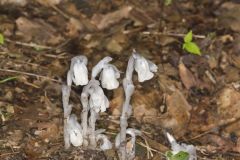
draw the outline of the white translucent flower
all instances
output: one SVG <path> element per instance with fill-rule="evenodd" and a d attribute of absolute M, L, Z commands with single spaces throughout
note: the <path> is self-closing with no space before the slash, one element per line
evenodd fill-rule
<path fill-rule="evenodd" d="M 136 53 L 134 53 L 133 56 L 135 60 L 135 62 L 134 66 L 135 70 L 138 74 L 138 80 L 139 82 L 143 82 L 147 80 L 149 80 L 155 75 L 151 72 L 157 72 L 157 66 L 153 63 L 150 61 L 146 59 L 142 56 Z"/>
<path fill-rule="evenodd" d="M 69 86 L 72 84 L 72 80 L 77 86 L 80 85 L 86 85 L 88 82 L 88 72 L 86 64 L 87 66 L 87 58 L 84 56 L 77 56 L 71 59 L 71 66 L 67 76 L 67 82 Z"/>
<path fill-rule="evenodd" d="M 93 67 L 92 72 L 92 79 L 95 79 L 97 76 L 99 74 L 106 64 L 108 64 L 111 60 L 112 62 L 112 58 L 108 56 L 106 57 L 105 57 L 101 60 L 98 62 L 98 64 Z"/>
<path fill-rule="evenodd" d="M 69 119 L 67 125 L 68 125 L 67 129 L 71 144 L 76 147 L 79 146 L 81 146 L 83 142 L 82 129 L 81 125 L 78 123 L 76 115 L 72 114 Z"/>
<path fill-rule="evenodd" d="M 96 140 L 99 141 L 101 140 L 102 142 L 100 146 L 100 149 L 104 151 L 105 150 L 113 149 L 112 148 L 112 144 L 109 140 L 107 136 L 102 134 L 98 134 L 96 137 Z"/>
<path fill-rule="evenodd" d="M 120 73 L 118 69 L 114 66 L 110 64 L 105 64 L 101 73 L 100 77 L 101 83 L 103 88 L 105 88 L 109 90 L 115 89 L 119 87 L 119 83 L 117 79 L 120 78 Z"/>
<path fill-rule="evenodd" d="M 188 145 L 183 143 L 181 144 L 177 143 L 177 142 L 173 136 L 168 133 L 166 133 L 169 143 L 170 141 L 172 152 L 173 154 L 177 154 L 178 152 L 183 151 L 189 153 L 189 160 L 196 160 L 197 158 L 196 152 L 196 148 L 192 145 Z"/>
<path fill-rule="evenodd" d="M 109 107 L 109 102 L 102 89 L 99 85 L 92 85 L 89 89 L 90 98 L 89 102 L 90 108 L 94 108 L 97 113 L 100 112 L 98 111 L 104 112 L 107 110 L 105 109 Z"/>

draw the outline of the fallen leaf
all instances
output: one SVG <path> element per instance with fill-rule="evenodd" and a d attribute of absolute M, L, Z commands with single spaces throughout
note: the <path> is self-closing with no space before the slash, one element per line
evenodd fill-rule
<path fill-rule="evenodd" d="M 167 111 L 163 116 L 161 120 L 160 124 L 163 128 L 170 129 L 173 131 L 175 137 L 179 137 L 184 135 L 187 131 L 187 127 L 190 119 L 190 111 L 192 108 L 192 107 L 187 101 L 184 96 L 179 90 L 175 90 L 171 95 L 167 95 L 166 99 Z"/>
<path fill-rule="evenodd" d="M 182 82 L 186 88 L 186 89 L 190 89 L 192 87 L 196 86 L 196 82 L 197 83 L 195 78 L 194 76 L 189 69 L 185 66 L 181 60 L 180 61 L 178 66 L 179 70 L 179 74 Z"/>
<path fill-rule="evenodd" d="M 16 33 L 17 35 L 22 37 L 24 40 L 25 41 L 29 42 L 30 41 L 35 41 L 33 42 L 38 43 L 42 44 L 44 42 L 47 44 L 55 45 L 59 43 L 63 40 L 63 38 L 57 31 L 54 27 L 47 23 L 43 20 L 42 19 L 38 19 L 30 20 L 24 17 L 21 17 L 16 20 L 17 29 L 18 29 Z"/>
<path fill-rule="evenodd" d="M 57 5 L 63 0 L 37 0 L 37 2 L 44 6 L 48 6 Z"/>
<path fill-rule="evenodd" d="M 0 3 L 0 5 L 9 5 L 7 4 L 14 5 L 23 7 L 27 4 L 27 0 L 1 0 Z"/>
<path fill-rule="evenodd" d="M 105 15 L 103 15 L 95 14 L 92 18 L 91 22 L 100 30 L 102 30 L 112 25 L 117 23 L 123 19 L 124 18 L 128 18 L 129 16 L 130 11 L 133 9 L 131 6 L 125 6 L 116 11 L 109 13 Z"/>

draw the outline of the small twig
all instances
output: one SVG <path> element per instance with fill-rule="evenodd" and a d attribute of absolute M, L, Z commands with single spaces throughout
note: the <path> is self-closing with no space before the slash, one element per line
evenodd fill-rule
<path fill-rule="evenodd" d="M 6 153 L 0 154 L 0 157 L 7 156 L 20 153 L 21 152 L 12 152 L 10 153 Z"/>
<path fill-rule="evenodd" d="M 41 45 L 33 43 L 32 42 L 28 43 L 17 41 L 13 41 L 9 39 L 6 38 L 5 41 L 11 43 L 13 43 L 19 45 L 33 48 L 48 49 L 54 49 L 52 47 Z"/>
<path fill-rule="evenodd" d="M 52 8 L 65 18 L 68 19 L 72 18 L 58 8 L 57 6 L 53 5 L 51 5 Z"/>
<path fill-rule="evenodd" d="M 6 72 L 15 73 L 21 74 L 34 77 L 47 79 L 58 83 L 63 83 L 61 81 L 57 80 L 54 79 L 46 76 L 40 75 L 39 75 L 32 73 L 20 71 L 8 69 L 4 69 L 0 68 L 0 71 Z"/>
<path fill-rule="evenodd" d="M 147 146 L 143 143 L 141 142 L 137 143 L 142 146 L 147 148 L 152 151 L 160 154 L 164 156 L 165 158 L 165 154 L 157 150 L 150 147 L 151 146 Z"/>
<path fill-rule="evenodd" d="M 154 32 L 144 31 L 146 32 L 142 32 L 142 34 L 147 35 L 160 35 L 167 36 L 180 37 L 184 37 L 185 35 L 186 34 L 176 33 L 172 33 L 158 32 Z M 203 39 L 207 37 L 204 35 L 193 35 L 194 39 L 195 38 Z"/>

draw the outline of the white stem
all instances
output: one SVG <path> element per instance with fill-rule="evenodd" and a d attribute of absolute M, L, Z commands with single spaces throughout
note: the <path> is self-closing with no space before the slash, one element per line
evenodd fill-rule
<path fill-rule="evenodd" d="M 123 81 L 123 85 L 125 94 L 125 100 L 123 104 L 121 117 L 120 120 L 120 146 L 119 150 L 120 154 L 119 156 L 121 160 L 125 160 L 127 158 L 126 151 L 126 147 L 125 143 L 126 139 L 126 133 L 127 127 L 128 125 L 127 120 L 129 117 L 130 116 L 128 112 L 130 109 L 130 100 L 134 90 L 134 86 L 132 82 L 132 76 L 134 68 L 134 60 L 133 56 L 131 56 L 128 62 L 128 64 L 126 72 L 126 76 Z"/>
<path fill-rule="evenodd" d="M 88 86 L 85 86 L 83 89 L 83 91 L 81 95 L 81 102 L 83 107 L 81 115 L 81 125 L 83 129 L 83 145 L 84 147 L 88 146 L 88 135 L 87 137 L 88 131 L 88 111 L 89 113 L 88 97 L 89 95 L 87 91 L 88 90 Z"/>
<path fill-rule="evenodd" d="M 64 112 L 64 143 L 65 149 L 68 149 L 70 146 L 70 136 L 68 132 L 67 127 L 68 121 L 71 113 L 72 107 L 73 106 L 69 105 L 69 100 L 71 88 L 70 86 L 63 85 L 62 88 L 62 100 Z"/>
<path fill-rule="evenodd" d="M 90 146 L 91 148 L 95 149 L 97 145 L 96 142 L 95 127 L 96 119 L 98 118 L 96 118 L 98 115 L 98 113 L 96 113 L 93 107 L 90 111 L 91 114 L 89 120 L 89 128 L 90 134 L 89 132 L 90 136 L 89 134 Z"/>

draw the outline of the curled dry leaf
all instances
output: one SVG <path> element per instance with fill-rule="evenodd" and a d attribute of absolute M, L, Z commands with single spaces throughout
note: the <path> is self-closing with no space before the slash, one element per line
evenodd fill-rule
<path fill-rule="evenodd" d="M 180 59 L 180 61 L 178 66 L 179 70 L 179 74 L 182 82 L 187 89 L 189 89 L 194 86 L 196 86 L 196 82 L 197 83 L 195 78 L 193 74 L 191 72 L 184 64 Z"/>

